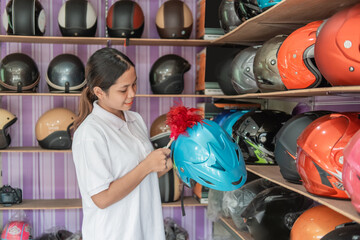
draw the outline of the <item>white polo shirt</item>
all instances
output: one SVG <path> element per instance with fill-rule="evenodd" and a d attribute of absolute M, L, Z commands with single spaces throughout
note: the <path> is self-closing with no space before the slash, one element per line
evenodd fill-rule
<path fill-rule="evenodd" d="M 108 188 L 111 182 L 125 175 L 139 164 L 154 149 L 149 139 L 146 126 L 142 118 L 138 113 L 130 111 L 124 111 L 126 121 L 107 111 L 94 102 L 92 111 L 75 132 L 72 145 L 73 158 L 76 169 L 77 178 L 82 198 L 83 215 L 82 232 L 84 240 L 165 240 L 161 202 L 157 173 L 153 172 L 146 176 L 140 184 L 129 194 L 121 200 L 104 209 L 98 208 L 91 199 L 92 196 Z"/>

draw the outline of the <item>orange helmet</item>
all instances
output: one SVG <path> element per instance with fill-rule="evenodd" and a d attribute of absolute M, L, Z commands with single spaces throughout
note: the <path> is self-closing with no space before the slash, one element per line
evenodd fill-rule
<path fill-rule="evenodd" d="M 287 89 L 300 89 L 317 87 L 322 81 L 323 77 L 313 62 L 314 58 L 314 47 L 316 39 L 316 31 L 323 21 L 316 21 L 310 23 L 305 26 L 298 29 L 292 33 L 285 39 L 280 48 L 277 56 L 278 62 L 278 68 L 282 81 Z"/>
<path fill-rule="evenodd" d="M 315 60 L 320 71 L 330 84 L 334 86 L 353 85 L 360 85 L 360 51 L 359 47 L 360 43 L 360 37 L 359 39 L 360 29 L 357 27 L 360 23 L 360 3 L 351 8 L 343 10 L 335 14 L 326 21 L 319 31 L 315 45 Z"/>
<path fill-rule="evenodd" d="M 317 119 L 308 125 L 300 135 L 297 141 L 297 158 L 296 163 L 297 169 L 305 187 L 308 192 L 318 195 L 337 198 L 342 198 L 349 199 L 348 195 L 344 190 L 342 178 L 342 172 L 344 159 L 343 154 L 343 150 L 351 138 L 360 127 L 359 113 L 334 113 L 323 116 Z"/>
<path fill-rule="evenodd" d="M 318 240 L 320 239 L 329 232 L 335 229 L 335 227 L 339 225 L 344 223 L 351 222 L 352 220 L 329 208 L 323 205 L 319 205 L 314 207 L 307 210 L 299 216 L 292 227 L 290 234 L 290 239 L 293 240 Z"/>

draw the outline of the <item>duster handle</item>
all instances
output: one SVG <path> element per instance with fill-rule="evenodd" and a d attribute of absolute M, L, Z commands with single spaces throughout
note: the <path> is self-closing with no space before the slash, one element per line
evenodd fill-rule
<path fill-rule="evenodd" d="M 170 148 L 171 145 L 174 140 L 174 138 L 171 138 L 168 144 L 167 144 L 165 148 Z"/>

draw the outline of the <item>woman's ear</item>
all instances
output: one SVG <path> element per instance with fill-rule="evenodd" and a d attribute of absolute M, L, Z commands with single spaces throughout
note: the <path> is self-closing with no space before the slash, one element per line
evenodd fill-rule
<path fill-rule="evenodd" d="M 100 87 L 97 86 L 93 88 L 93 91 L 95 95 L 96 95 L 98 99 L 102 99 L 105 93 L 104 92 Z"/>

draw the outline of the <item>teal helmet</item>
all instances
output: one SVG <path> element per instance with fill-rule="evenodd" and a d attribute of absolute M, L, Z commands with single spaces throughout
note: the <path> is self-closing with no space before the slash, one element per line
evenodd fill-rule
<path fill-rule="evenodd" d="M 223 124 L 224 125 L 221 125 L 224 130 L 231 136 L 232 136 L 232 128 L 233 126 L 237 121 L 239 119 L 246 113 L 250 111 L 251 110 L 241 110 L 233 113 L 228 117 L 225 120 Z"/>

